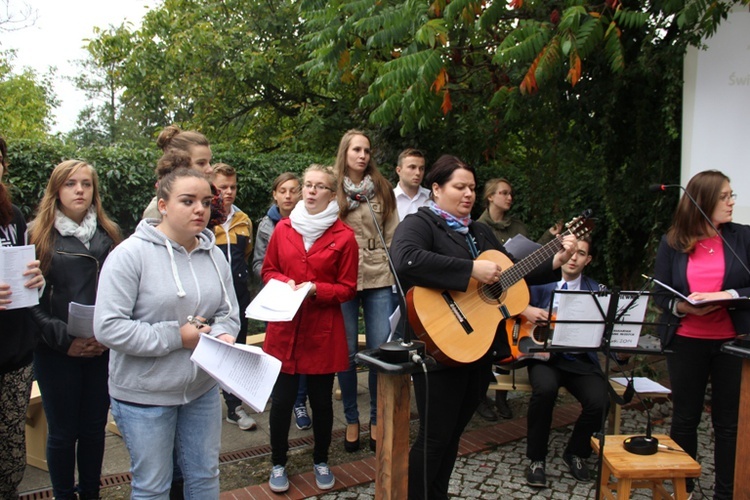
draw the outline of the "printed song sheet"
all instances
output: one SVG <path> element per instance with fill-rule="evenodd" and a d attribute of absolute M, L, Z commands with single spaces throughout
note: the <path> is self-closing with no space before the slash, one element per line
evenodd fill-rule
<path fill-rule="evenodd" d="M 647 307 L 648 297 L 637 293 L 621 292 L 619 297 L 618 306 L 618 319 L 614 325 L 610 343 L 611 347 L 633 348 L 637 348 Z M 620 313 L 627 307 L 628 309 L 621 316 Z"/>
<path fill-rule="evenodd" d="M 552 338 L 551 345 L 563 347 L 596 348 L 600 347 L 605 326 L 605 317 L 602 313 L 608 310 L 611 296 L 585 293 L 569 292 L 557 290 L 555 294 L 559 296 L 559 304 Z M 610 342 L 610 347 L 631 348 L 637 347 L 647 306 L 648 297 L 641 295 L 636 292 L 621 292 L 619 296 L 617 318 L 613 327 Z"/>
<path fill-rule="evenodd" d="M 82 338 L 89 338 L 94 337 L 94 331 L 93 322 L 95 305 L 85 305 L 74 302 L 69 302 L 68 314 L 67 333 L 75 337 Z"/>
<path fill-rule="evenodd" d="M 39 292 L 37 289 L 29 289 L 24 286 L 30 277 L 23 276 L 28 264 L 36 259 L 34 245 L 23 245 L 25 246 L 5 247 L 0 247 L 0 281 L 9 285 L 12 292 L 12 302 L 5 306 L 6 310 L 16 309 L 34 306 L 38 304 Z"/>
<path fill-rule="evenodd" d="M 559 298 L 558 310 L 551 345 L 561 347 L 595 348 L 600 346 L 604 328 L 604 321 L 599 308 L 596 304 L 597 301 L 605 312 L 608 308 L 610 297 L 593 295 L 584 293 L 575 293 L 555 291 Z"/>
<path fill-rule="evenodd" d="M 242 344 L 229 344 L 208 335 L 202 334 L 198 344 L 190 359 L 216 380 L 222 388 L 233 394 L 246 403 L 257 412 L 263 412 L 281 368 L 281 361 L 263 352 L 261 348 Z"/>

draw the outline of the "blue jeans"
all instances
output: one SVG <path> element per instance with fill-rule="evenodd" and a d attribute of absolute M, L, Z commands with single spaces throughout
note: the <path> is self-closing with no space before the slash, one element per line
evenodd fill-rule
<path fill-rule="evenodd" d="M 303 374 L 299 376 L 299 381 L 297 395 L 296 400 L 294 405 L 295 407 L 300 406 L 305 406 L 306 404 L 308 392 L 307 387 L 307 376 Z"/>
<path fill-rule="evenodd" d="M 139 406 L 112 399 L 111 403 L 112 411 L 131 457 L 132 487 L 131 499 L 168 499 L 173 470 L 173 449 L 184 477 L 184 499 L 189 500 L 219 499 L 219 460 L 221 429 L 221 404 L 218 388 L 214 387 L 203 395 L 187 404 L 176 406 Z"/>
<path fill-rule="evenodd" d="M 349 354 L 349 370 L 338 373 L 339 384 L 341 389 L 345 418 L 348 424 L 359 422 L 359 413 L 357 405 L 357 379 L 355 357 L 358 346 L 358 326 L 359 308 L 361 303 L 364 314 L 366 345 L 367 349 L 374 349 L 386 342 L 390 332 L 389 317 L 393 310 L 391 286 L 379 288 L 362 290 L 358 292 L 354 299 L 341 305 L 346 331 Z M 370 422 L 374 425 L 377 421 L 377 373 L 372 369 L 369 373 L 370 411 Z"/>

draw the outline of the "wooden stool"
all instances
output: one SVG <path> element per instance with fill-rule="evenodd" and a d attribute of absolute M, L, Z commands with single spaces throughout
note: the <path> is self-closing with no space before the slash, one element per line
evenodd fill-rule
<path fill-rule="evenodd" d="M 661 449 L 654 455 L 638 455 L 627 452 L 623 447 L 623 442 L 629 435 L 606 435 L 605 440 L 602 474 L 600 478 L 601 498 L 624 500 L 630 498 L 631 489 L 642 488 L 652 488 L 653 498 L 672 499 L 671 495 L 664 487 L 663 483 L 667 480 L 672 482 L 675 493 L 674 499 L 687 500 L 686 477 L 700 477 L 702 467 L 666 435 L 654 435 L 660 443 L 675 449 L 676 451 Z M 599 454 L 599 440 L 592 437 L 591 444 L 595 452 Z M 610 482 L 610 474 L 616 481 Z M 611 492 L 616 491 L 617 497 Z"/>

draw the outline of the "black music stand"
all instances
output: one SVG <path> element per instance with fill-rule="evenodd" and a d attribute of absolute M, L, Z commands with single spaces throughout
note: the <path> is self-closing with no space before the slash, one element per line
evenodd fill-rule
<path fill-rule="evenodd" d="M 644 346 L 634 347 L 612 347 L 611 342 L 616 326 L 633 325 L 645 326 L 662 324 L 645 321 L 628 321 L 623 319 L 628 311 L 632 308 L 639 297 L 648 297 L 655 294 L 645 291 L 648 281 L 640 291 L 632 291 L 622 292 L 619 287 L 615 287 L 611 290 L 600 291 L 566 290 L 555 290 L 550 301 L 549 311 L 551 319 L 555 294 L 569 294 L 590 295 L 599 312 L 601 319 L 591 320 L 550 320 L 551 324 L 563 324 L 567 323 L 576 324 L 604 325 L 604 329 L 599 347 L 589 347 L 551 346 L 548 338 L 542 347 L 536 348 L 530 348 L 530 352 L 547 352 L 552 353 L 600 351 L 605 357 L 604 375 L 607 386 L 607 399 L 610 395 L 609 378 L 610 359 L 613 354 L 619 353 L 642 354 L 664 354 L 663 348 L 658 349 L 648 348 Z M 602 413 L 599 435 L 599 453 L 597 461 L 597 473 L 596 498 L 600 498 L 601 481 L 599 480 L 603 470 L 603 463 L 606 429 L 605 431 L 607 412 Z M 610 300 L 606 312 L 595 297 L 609 296 Z M 620 308 L 620 296 L 632 298 Z"/>

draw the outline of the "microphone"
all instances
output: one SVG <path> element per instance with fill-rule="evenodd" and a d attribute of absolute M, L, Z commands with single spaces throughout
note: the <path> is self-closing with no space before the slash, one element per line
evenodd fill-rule
<path fill-rule="evenodd" d="M 728 248 L 746 272 L 750 275 L 750 269 L 742 260 L 733 248 L 729 245 L 724 237 L 715 225 L 711 219 L 702 209 L 696 201 L 684 187 L 678 184 L 653 184 L 649 186 L 649 190 L 655 192 L 662 192 L 669 188 L 676 187 L 682 190 L 685 195 L 700 213 L 709 225 L 720 237 L 726 248 Z"/>
<path fill-rule="evenodd" d="M 358 193 L 353 193 L 349 196 L 353 201 L 363 202 L 367 201 L 369 208 L 369 200 L 365 197 Z M 376 221 L 376 228 L 377 226 L 379 231 L 380 229 L 378 225 Z"/>
<path fill-rule="evenodd" d="M 680 185 L 672 184 L 651 184 L 648 189 L 652 192 L 662 192 L 666 191 L 667 188 L 677 187 L 681 187 Z"/>

